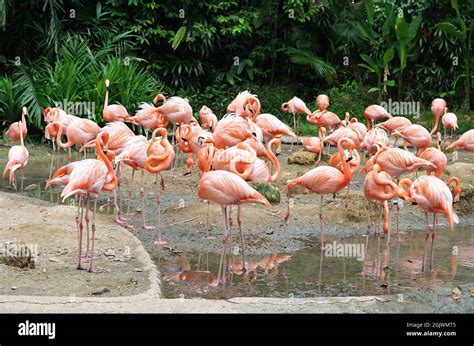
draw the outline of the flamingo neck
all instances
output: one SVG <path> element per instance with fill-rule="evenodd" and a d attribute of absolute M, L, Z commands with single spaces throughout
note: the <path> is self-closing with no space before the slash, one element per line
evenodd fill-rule
<path fill-rule="evenodd" d="M 108 183 L 104 184 L 103 189 L 109 191 L 114 189 L 117 185 L 117 178 L 114 171 L 113 167 L 111 163 L 105 154 L 103 153 L 102 148 L 104 143 L 103 142 L 102 136 L 100 136 L 96 141 L 96 151 L 98 156 L 103 162 L 106 166 L 107 170 L 107 179 Z"/>
<path fill-rule="evenodd" d="M 400 181 L 398 185 L 398 196 L 404 200 L 411 198 L 410 190 L 411 186 L 412 183 L 410 179 L 406 178 L 405 178 L 401 180 Z M 404 188 L 406 187 L 407 189 L 405 190 Z"/>
<path fill-rule="evenodd" d="M 279 143 L 279 139 L 274 138 L 268 143 L 267 147 L 269 158 L 270 159 L 272 163 L 272 167 L 275 171 L 273 175 L 271 175 L 269 182 L 274 182 L 279 176 L 281 171 L 281 167 L 280 162 L 274 153 L 273 154 L 272 148 L 273 146 L 278 147 Z"/>
<path fill-rule="evenodd" d="M 344 144 L 348 141 L 344 138 L 339 141 L 337 146 L 342 165 L 342 168 L 344 176 L 344 184 L 350 181 L 352 174 L 349 163 L 347 162 L 345 158 L 343 144 Z"/>
<path fill-rule="evenodd" d="M 104 104 L 104 110 L 108 107 L 109 91 L 109 87 L 106 87 L 105 97 Z"/>
<path fill-rule="evenodd" d="M 55 125 L 53 125 L 58 127 L 56 141 L 58 145 L 62 148 L 68 148 L 72 145 L 69 138 L 67 138 L 67 142 L 65 143 L 62 142 L 61 139 L 63 133 L 62 126 L 59 122 L 54 122 Z"/>

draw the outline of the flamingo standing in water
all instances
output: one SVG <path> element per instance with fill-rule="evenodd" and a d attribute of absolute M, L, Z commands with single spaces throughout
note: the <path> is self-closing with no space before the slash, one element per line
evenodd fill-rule
<path fill-rule="evenodd" d="M 226 279 L 226 254 L 229 237 L 228 232 L 229 230 L 227 212 L 227 208 L 232 205 L 240 205 L 246 203 L 260 203 L 270 207 L 271 205 L 266 198 L 250 186 L 241 178 L 237 175 L 226 171 L 218 170 L 216 171 L 208 171 L 203 174 L 199 182 L 197 194 L 199 198 L 216 203 L 221 207 L 224 218 L 224 229 L 223 246 L 220 261 L 218 275 L 218 283 L 225 283 Z"/>
<path fill-rule="evenodd" d="M 398 186 L 392 181 L 392 177 L 387 173 L 382 171 L 380 165 L 375 164 L 370 172 L 366 176 L 364 182 L 363 189 L 365 197 L 370 200 L 382 202 L 383 203 L 384 217 L 384 222 L 383 226 L 384 234 L 388 236 L 386 239 L 387 245 L 390 241 L 390 218 L 388 205 L 388 201 L 397 196 Z"/>
<path fill-rule="evenodd" d="M 164 183 L 162 175 L 161 177 L 161 172 L 169 168 L 174 158 L 175 154 L 172 146 L 167 138 L 167 132 L 165 128 L 158 128 L 153 131 L 151 141 L 147 149 L 147 157 L 144 163 L 145 170 L 156 175 L 160 173 L 161 181 L 161 186 L 164 190 Z M 161 203 L 159 193 L 157 192 L 156 202 L 158 207 L 157 218 L 157 235 L 158 239 L 153 243 L 159 245 L 167 243 L 161 239 L 161 212 L 160 205 Z M 161 139 L 158 146 L 154 144 L 157 142 L 156 136 L 159 132 Z M 143 208 L 143 213 L 145 212 Z"/>
<path fill-rule="evenodd" d="M 355 149 L 355 145 L 353 141 L 347 138 L 343 138 L 339 140 L 337 146 L 342 164 L 342 172 L 336 168 L 328 166 L 320 166 L 313 169 L 306 173 L 302 176 L 292 180 L 289 180 L 284 188 L 284 190 L 289 192 L 289 189 L 294 186 L 302 186 L 320 195 L 320 210 L 319 214 L 320 222 L 321 245 L 324 249 L 323 217 L 323 197 L 327 194 L 335 194 L 347 186 L 350 182 L 352 175 L 349 165 L 349 161 L 353 158 L 350 156 L 346 159 L 344 155 L 344 147 L 347 147 L 350 153 Z M 287 223 L 290 215 L 290 207 L 284 218 Z"/>
<path fill-rule="evenodd" d="M 27 129 L 26 120 L 25 116 L 27 115 L 27 108 L 23 106 L 21 116 L 21 121 L 15 122 L 11 124 L 9 128 L 5 134 L 8 138 L 9 137 L 12 142 L 16 142 L 20 141 L 21 137 L 25 138 L 27 134 Z M 21 135 L 20 137 L 20 133 L 21 131 Z"/>
<path fill-rule="evenodd" d="M 369 131 L 372 123 L 372 127 L 375 126 L 375 122 L 380 119 L 385 118 L 392 118 L 392 115 L 387 112 L 382 106 L 374 104 L 367 107 L 364 112 L 364 116 L 366 120 L 367 128 Z"/>
<path fill-rule="evenodd" d="M 410 179 L 405 178 L 400 181 L 398 191 L 399 197 L 413 204 L 418 205 L 422 208 L 425 213 L 425 240 L 422 267 L 422 271 L 424 271 L 425 256 L 426 248 L 429 236 L 428 225 L 428 213 L 433 213 L 432 240 L 431 248 L 430 271 L 432 270 L 434 242 L 435 238 L 436 214 L 440 213 L 445 215 L 448 221 L 451 231 L 454 231 L 454 224 L 459 223 L 459 219 L 453 209 L 453 196 L 448 186 L 440 179 L 436 177 L 423 175 L 419 177 L 412 183 Z M 406 186 L 407 190 L 404 189 Z"/>
<path fill-rule="evenodd" d="M 110 82 L 108 79 L 105 81 L 106 89 L 103 112 L 103 120 L 106 122 L 120 121 L 124 122 L 126 121 L 130 121 L 130 116 L 128 112 L 124 106 L 119 104 L 115 104 L 109 105 L 108 103 L 110 90 L 109 85 L 110 87 Z"/>
<path fill-rule="evenodd" d="M 437 131 L 439 124 L 439 123 L 441 116 L 447 112 L 447 104 L 445 100 L 441 98 L 437 98 L 432 101 L 431 108 L 431 110 L 433 113 L 435 117 L 435 122 L 433 127 L 430 133 L 432 135 Z"/>
<path fill-rule="evenodd" d="M 84 204 L 88 204 L 90 194 L 94 197 L 94 207 L 91 226 L 92 233 L 91 252 L 88 258 L 90 261 L 88 271 L 92 273 L 94 255 L 95 233 L 96 229 L 95 224 L 97 205 L 97 201 L 99 194 L 102 190 L 107 191 L 111 191 L 117 187 L 118 180 L 115 175 L 113 167 L 106 155 L 102 151 L 108 139 L 108 134 L 104 132 L 99 135 L 98 141 L 96 141 L 96 149 L 99 159 L 88 159 L 78 162 L 69 175 L 68 181 L 61 194 L 63 202 L 70 196 L 75 195 L 79 195 L 78 209 L 76 219 L 76 223 L 78 231 L 78 260 L 77 269 L 82 269 L 82 259 L 81 255 L 82 247 L 82 220 L 83 210 L 79 213 L 80 208 L 84 209 Z M 88 209 L 86 209 L 86 221 L 88 224 Z M 86 196 L 86 203 L 82 204 L 83 196 Z"/>
<path fill-rule="evenodd" d="M 18 121 L 20 122 L 14 123 L 18 126 L 18 130 L 20 137 L 20 145 L 16 145 L 11 147 L 9 151 L 8 157 L 8 161 L 3 171 L 2 178 L 5 176 L 7 171 L 10 170 L 9 177 L 9 183 L 17 190 L 15 179 L 15 171 L 20 168 L 21 174 L 21 190 L 23 190 L 24 171 L 23 171 L 28 162 L 29 153 L 24 144 L 23 134 L 22 127 L 22 121 Z"/>

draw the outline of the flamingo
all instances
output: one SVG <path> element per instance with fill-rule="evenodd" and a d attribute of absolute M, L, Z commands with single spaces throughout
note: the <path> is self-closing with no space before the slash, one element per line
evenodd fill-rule
<path fill-rule="evenodd" d="M 350 120 L 346 127 L 348 127 L 354 130 L 354 129 L 358 131 L 361 135 L 363 137 L 365 137 L 365 135 L 367 132 L 368 131 L 366 125 L 361 122 L 359 122 L 357 118 L 353 117 L 351 119 L 349 113 L 346 113 L 346 117 L 349 116 Z"/>
<path fill-rule="evenodd" d="M 447 129 L 451 129 L 451 137 L 458 128 L 458 126 L 457 117 L 455 113 L 450 112 L 444 114 L 441 119 L 444 130 L 444 135 L 446 138 L 446 133 Z"/>
<path fill-rule="evenodd" d="M 289 180 L 284 188 L 284 190 L 289 192 L 289 189 L 294 186 L 302 186 L 320 195 L 320 209 L 319 213 L 320 223 L 321 245 L 324 249 L 323 216 L 323 197 L 327 194 L 335 194 L 347 186 L 350 182 L 352 174 L 349 166 L 349 162 L 352 158 L 351 156 L 346 159 L 344 155 L 344 147 L 345 145 L 350 152 L 355 149 L 355 145 L 353 141 L 347 138 L 343 138 L 338 141 L 337 147 L 341 159 L 343 172 L 342 172 L 336 168 L 328 166 L 320 166 L 313 169 L 306 173 L 302 176 L 292 180 Z M 284 218 L 287 223 L 290 215 L 290 207 Z"/>
<path fill-rule="evenodd" d="M 414 147 L 417 153 L 421 152 L 429 146 L 431 142 L 431 136 L 427 129 L 422 126 L 417 124 L 413 124 L 393 131 L 392 136 L 398 136 Z"/>
<path fill-rule="evenodd" d="M 441 133 L 437 131 L 437 148 L 433 147 L 427 148 L 417 155 L 417 156 L 430 162 L 434 164 L 436 168 L 426 167 L 425 169 L 428 175 L 434 172 L 436 177 L 441 178 L 443 172 L 447 164 L 447 158 L 445 154 L 440 150 L 441 137 Z"/>
<path fill-rule="evenodd" d="M 217 148 L 221 149 L 234 146 L 238 144 L 248 138 L 252 138 L 253 136 L 250 129 L 250 124 L 244 119 L 234 114 L 227 114 L 219 121 L 217 125 L 213 134 L 214 141 Z"/>
<path fill-rule="evenodd" d="M 412 123 L 408 118 L 400 116 L 396 116 L 387 120 L 376 125 L 376 127 L 379 127 L 385 130 L 390 133 L 395 132 L 393 131 L 398 130 L 406 127 L 412 125 Z"/>
<path fill-rule="evenodd" d="M 433 127 L 430 133 L 432 135 L 437 131 L 439 124 L 440 119 L 443 114 L 446 113 L 447 109 L 447 104 L 445 100 L 441 98 L 437 98 L 432 101 L 431 106 L 431 110 L 433 113 L 435 117 L 435 122 Z"/>
<path fill-rule="evenodd" d="M 436 167 L 433 163 L 418 157 L 408 151 L 397 148 L 381 147 L 373 157 L 368 160 L 365 166 L 360 173 L 365 173 L 370 171 L 375 163 L 379 164 L 382 170 L 388 173 L 392 178 L 397 179 L 403 174 L 409 173 L 419 168 L 425 169 L 430 168 L 435 169 Z"/>
<path fill-rule="evenodd" d="M 368 154 L 375 154 L 376 151 L 378 146 L 387 146 L 388 144 L 388 138 L 387 134 L 384 130 L 380 128 L 374 127 L 366 132 L 366 134 L 363 139 L 361 147 L 365 149 L 370 153 Z"/>
<path fill-rule="evenodd" d="M 328 96 L 324 94 L 323 94 L 316 96 L 316 103 L 318 107 L 318 110 L 322 112 L 325 111 L 326 111 L 329 106 L 330 101 Z"/>
<path fill-rule="evenodd" d="M 382 202 L 384 213 L 384 223 L 383 227 L 384 233 L 387 237 L 387 244 L 389 243 L 390 231 L 390 218 L 389 214 L 388 201 L 397 196 L 398 186 L 392 181 L 392 177 L 387 173 L 382 171 L 380 165 L 375 164 L 370 172 L 366 176 L 364 180 L 363 190 L 366 198 L 370 200 Z"/>
<path fill-rule="evenodd" d="M 366 120 L 367 125 L 367 129 L 370 130 L 371 126 L 371 122 L 373 127 L 374 126 L 376 121 L 383 118 L 392 118 L 392 115 L 387 112 L 382 106 L 374 104 L 367 107 L 364 112 L 364 116 Z"/>
<path fill-rule="evenodd" d="M 227 113 L 232 113 L 240 117 L 245 118 L 251 118 L 256 115 L 260 114 L 260 102 L 257 96 L 252 94 L 248 90 L 240 92 L 228 106 L 227 109 Z"/>
<path fill-rule="evenodd" d="M 8 161 L 3 171 L 2 178 L 5 176 L 8 170 L 10 171 L 9 176 L 9 183 L 17 190 L 15 179 L 15 171 L 20 168 L 21 174 L 21 190 L 23 190 L 24 171 L 23 171 L 28 162 L 29 153 L 24 144 L 23 134 L 22 127 L 22 121 L 18 121 L 20 122 L 15 123 L 18 128 L 17 130 L 20 136 L 20 145 L 16 145 L 11 147 L 8 154 Z"/>
<path fill-rule="evenodd" d="M 315 125 L 319 127 L 322 126 L 329 128 L 330 131 L 333 131 L 336 127 L 345 125 L 344 121 L 339 118 L 335 113 L 327 111 L 316 111 L 306 117 L 308 122 Z"/>
<path fill-rule="evenodd" d="M 175 154 L 172 146 L 167 139 L 167 132 L 165 128 L 158 128 L 153 131 L 151 143 L 148 145 L 147 154 L 148 156 L 144 163 L 144 167 L 148 172 L 161 175 L 161 172 L 169 168 L 174 158 Z M 160 245 L 167 243 L 161 239 L 161 212 L 160 205 L 161 203 L 159 194 L 157 191 L 157 197 L 156 201 L 158 208 L 157 216 L 158 220 L 157 225 L 157 235 L 158 239 L 153 243 Z M 158 146 L 154 145 L 157 140 L 155 135 L 159 133 L 161 139 Z M 161 176 L 161 185 L 164 190 L 164 182 Z M 142 213 L 145 213 L 144 208 Z"/>
<path fill-rule="evenodd" d="M 304 148 L 308 151 L 319 154 L 318 158 L 315 164 L 317 165 L 320 161 L 321 159 L 321 155 L 324 148 L 323 140 L 326 134 L 326 128 L 324 127 L 320 127 L 318 131 L 318 137 L 310 137 L 306 138 L 302 141 L 303 143 Z"/>
<path fill-rule="evenodd" d="M 63 125 L 58 121 L 54 121 L 46 126 L 46 130 L 52 137 L 56 136 L 56 141 L 59 147 L 64 148 L 69 148 L 73 145 L 85 144 L 97 137 L 100 127 L 96 123 L 89 119 L 77 118 L 68 125 L 66 133 L 67 141 L 66 143 L 61 142 L 61 137 L 63 133 Z"/>
<path fill-rule="evenodd" d="M 179 146 L 182 152 L 188 154 L 187 166 L 188 170 L 184 175 L 190 175 L 194 164 L 193 155 L 198 153 L 200 149 L 204 146 L 207 138 L 212 138 L 212 133 L 205 130 L 196 122 L 193 122 L 189 124 L 185 124 L 181 126 L 178 132 L 179 136 L 177 137 L 178 139 Z"/>
<path fill-rule="evenodd" d="M 221 207 L 224 218 L 224 229 L 223 246 L 220 261 L 218 275 L 218 283 L 225 283 L 226 279 L 225 266 L 225 260 L 228 242 L 228 230 L 229 232 L 227 213 L 227 207 L 233 205 L 240 205 L 246 203 L 261 203 L 271 208 L 271 205 L 266 198 L 250 186 L 241 178 L 237 175 L 226 171 L 218 170 L 216 171 L 208 171 L 203 174 L 199 182 L 197 194 L 200 199 L 211 201 L 217 204 Z M 238 215 L 238 220 L 240 231 L 241 229 L 240 215 Z M 245 266 L 245 259 L 242 264 Z"/>
<path fill-rule="evenodd" d="M 292 113 L 293 117 L 293 129 L 296 134 L 296 138 L 298 142 L 298 123 L 296 119 L 296 115 L 301 114 L 306 114 L 308 117 L 312 113 L 308 108 L 304 102 L 304 101 L 299 98 L 295 96 L 287 102 L 283 103 L 281 106 L 281 110 L 285 112 L 289 112 Z"/>
<path fill-rule="evenodd" d="M 215 129 L 217 125 L 218 120 L 217 117 L 210 108 L 206 106 L 202 106 L 202 107 L 199 112 L 199 116 L 201 120 L 201 124 L 204 129 L 209 131 L 212 133 Z"/>
<path fill-rule="evenodd" d="M 355 143 L 356 147 L 358 147 L 362 144 L 363 138 L 356 128 L 355 129 L 347 127 L 341 127 L 328 136 L 324 137 L 323 142 L 332 145 L 337 145 L 340 139 L 345 138 L 351 139 L 351 141 Z"/>
<path fill-rule="evenodd" d="M 279 138 L 283 135 L 288 135 L 297 138 L 297 135 L 293 132 L 289 126 L 285 124 L 275 116 L 271 114 L 267 113 L 263 113 L 258 115 L 253 118 L 253 122 L 262 130 L 263 140 L 268 143 L 272 138 Z"/>
<path fill-rule="evenodd" d="M 164 100 L 163 104 L 155 109 L 165 118 L 174 125 L 187 124 L 194 119 L 192 109 L 187 99 L 184 99 L 180 97 L 175 96 Z M 157 96 L 159 100 L 160 97 Z M 173 133 L 175 130 L 173 128 Z M 153 101 L 157 100 L 157 98 Z"/>
<path fill-rule="evenodd" d="M 434 243 L 435 239 L 436 214 L 443 213 L 448 220 L 451 231 L 454 231 L 454 225 L 459 223 L 459 219 L 453 209 L 453 196 L 448 186 L 440 179 L 436 177 L 424 175 L 419 177 L 412 183 L 410 179 L 405 178 L 400 181 L 398 191 L 399 197 L 413 204 L 418 205 L 422 208 L 425 213 L 425 242 L 422 265 L 422 271 L 424 271 L 425 255 L 427 242 L 429 237 L 428 226 L 428 214 L 433 212 L 432 242 L 431 247 L 430 272 L 432 268 Z M 405 186 L 408 190 L 404 190 Z"/>
<path fill-rule="evenodd" d="M 130 116 L 127 111 L 125 107 L 119 104 L 115 104 L 109 105 L 108 102 L 110 90 L 110 82 L 107 78 L 105 81 L 106 91 L 105 95 L 104 106 L 102 114 L 104 122 L 122 121 L 122 122 L 126 121 L 130 121 Z"/>
<path fill-rule="evenodd" d="M 21 121 L 15 122 L 11 124 L 9 128 L 5 134 L 8 138 L 9 137 L 12 142 L 17 142 L 21 140 L 21 137 L 25 138 L 27 134 L 27 129 L 26 120 L 25 116 L 27 115 L 27 108 L 23 106 L 21 116 Z M 17 126 L 21 123 L 21 127 Z M 21 131 L 21 135 L 20 137 L 20 133 Z"/>
<path fill-rule="evenodd" d="M 456 141 L 450 144 L 446 149 L 447 150 L 454 148 L 463 150 L 468 151 L 474 151 L 474 129 L 471 129 L 466 132 Z"/>
<path fill-rule="evenodd" d="M 118 180 L 114 173 L 114 170 L 111 163 L 102 150 L 108 139 L 108 134 L 104 132 L 99 135 L 99 139 L 96 143 L 96 149 L 99 159 L 89 159 L 77 162 L 74 168 L 69 175 L 68 180 L 61 194 L 63 202 L 69 197 L 73 195 L 79 195 L 78 211 L 76 217 L 76 223 L 78 231 L 78 260 L 77 269 L 82 269 L 82 260 L 81 256 L 82 246 L 82 219 L 83 211 L 79 214 L 81 207 L 83 197 L 86 196 L 86 203 L 88 204 L 90 194 L 94 197 L 94 207 L 91 226 L 92 234 L 92 240 L 90 262 L 88 271 L 93 272 L 93 267 L 95 236 L 96 229 L 95 224 L 97 205 L 97 201 L 100 191 L 111 191 L 117 187 Z M 88 224 L 88 208 L 86 211 L 86 221 Z M 82 210 L 84 209 L 84 205 L 82 205 Z"/>
<path fill-rule="evenodd" d="M 159 127 L 166 127 L 168 124 L 167 120 L 164 117 L 153 105 L 144 102 L 140 104 L 140 109 L 136 112 L 134 116 L 129 119 L 135 125 L 143 127 L 145 131 L 145 135 L 148 139 L 148 132 L 155 129 Z"/>

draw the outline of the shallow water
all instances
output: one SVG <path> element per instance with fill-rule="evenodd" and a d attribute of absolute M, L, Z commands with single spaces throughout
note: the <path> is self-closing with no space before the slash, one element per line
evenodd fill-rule
<path fill-rule="evenodd" d="M 352 296 L 391 294 L 400 292 L 409 287 L 428 287 L 432 288 L 449 287 L 472 282 L 474 278 L 474 236 L 471 228 L 459 227 L 452 234 L 444 227 L 440 227 L 435 240 L 433 270 L 429 271 L 431 236 L 428 243 L 425 267 L 425 272 L 421 272 L 424 241 L 424 232 L 420 230 L 401 234 L 400 242 L 393 238 L 388 251 L 385 246 L 385 240 L 374 235 L 351 237 L 343 239 L 327 237 L 326 244 L 340 246 L 348 245 L 345 252 L 321 251 L 319 239 L 316 237 L 308 241 L 306 247 L 296 252 L 285 254 L 269 254 L 265 256 L 247 256 L 246 263 L 253 270 L 241 275 L 241 256 L 234 256 L 234 261 L 239 263 L 231 269 L 225 287 L 214 287 L 221 254 L 213 253 L 186 253 L 176 254 L 173 259 L 154 258 L 164 277 L 162 288 L 163 294 L 167 298 L 192 297 L 200 297 L 212 299 L 244 296 L 281 297 Z"/>

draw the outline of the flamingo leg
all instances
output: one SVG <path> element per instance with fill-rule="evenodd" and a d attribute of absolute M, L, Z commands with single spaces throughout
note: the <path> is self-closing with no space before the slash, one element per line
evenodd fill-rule
<path fill-rule="evenodd" d="M 210 226 L 209 221 L 209 219 L 210 203 L 211 202 L 207 201 L 207 209 L 206 226 L 206 235 L 202 238 L 205 239 L 215 239 L 215 237 L 209 235 Z"/>
<path fill-rule="evenodd" d="M 420 271 L 424 272 L 425 264 L 425 257 L 427 244 L 429 236 L 428 216 L 428 215 L 427 211 L 426 213 L 425 211 L 425 229 L 424 246 L 423 251 L 422 266 L 422 270 Z"/>
<path fill-rule="evenodd" d="M 434 251 L 434 245 L 436 234 L 435 230 L 436 224 L 436 213 L 434 213 L 433 221 L 432 236 L 431 248 L 430 265 L 430 271 L 434 270 L 433 269 Z"/>
<path fill-rule="evenodd" d="M 94 208 L 93 212 L 91 230 L 92 228 L 92 234 L 91 243 L 92 243 L 91 247 L 91 251 L 90 262 L 88 272 L 92 272 L 93 270 L 94 249 L 95 239 L 96 224 L 95 226 L 96 219 L 96 215 L 97 203 L 98 196 L 96 196 L 94 200 Z"/>
<path fill-rule="evenodd" d="M 20 169 L 21 177 L 21 182 L 20 186 L 22 192 L 24 188 L 24 169 L 22 168 Z"/>
<path fill-rule="evenodd" d="M 321 195 L 320 198 L 320 210 L 319 214 L 320 224 L 320 228 L 321 246 L 322 251 L 324 248 L 324 240 L 323 223 L 323 195 Z"/>
<path fill-rule="evenodd" d="M 228 234 L 227 213 L 227 207 L 222 207 L 222 209 L 224 220 L 224 231 L 223 242 L 223 246 L 221 254 L 219 267 L 218 274 L 218 284 L 225 283 L 225 271 L 223 267 L 224 263 L 226 248 L 226 247 L 228 240 Z"/>
<path fill-rule="evenodd" d="M 241 205 L 238 205 L 237 221 L 239 230 L 242 253 L 242 272 L 244 273 L 246 272 L 245 261 L 244 243 L 244 239 L 243 232 L 241 225 Z"/>
<path fill-rule="evenodd" d="M 143 221 L 142 228 L 147 229 L 153 229 L 154 227 L 146 223 L 146 219 L 145 200 L 144 179 L 144 172 L 142 169 L 141 174 L 140 192 L 141 204 L 142 215 Z"/>
<path fill-rule="evenodd" d="M 90 195 L 88 194 L 86 195 L 85 204 L 85 209 L 86 207 L 85 215 L 86 229 L 87 233 L 86 246 L 86 253 L 84 259 L 86 259 L 86 261 L 89 257 L 90 239 L 90 219 L 89 214 L 90 210 L 90 203 L 89 205 L 90 199 Z"/>
<path fill-rule="evenodd" d="M 136 170 L 132 169 L 132 175 L 130 184 L 128 188 L 128 202 L 126 218 L 128 219 L 130 214 L 130 208 L 131 202 L 133 195 L 132 191 L 134 176 L 135 171 Z"/>
<path fill-rule="evenodd" d="M 161 245 L 166 244 L 166 241 L 162 240 L 161 237 L 161 206 L 160 208 L 161 202 L 159 194 L 159 191 L 157 191 L 156 203 L 157 205 L 157 230 L 158 240 L 154 242 L 157 245 Z"/>
<path fill-rule="evenodd" d="M 81 264 L 81 259 L 82 239 L 82 234 L 83 226 L 82 222 L 83 210 L 81 207 L 82 201 L 82 195 L 79 195 L 78 210 L 77 208 L 76 219 L 76 223 L 78 234 L 78 260 L 77 269 L 82 269 Z"/>

